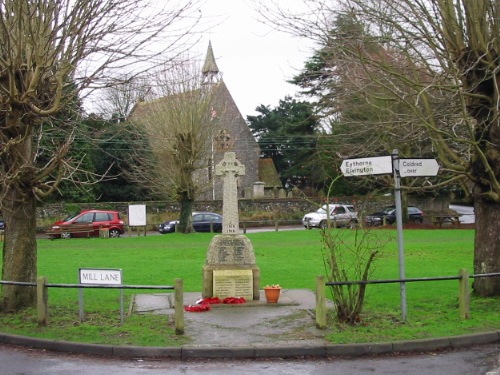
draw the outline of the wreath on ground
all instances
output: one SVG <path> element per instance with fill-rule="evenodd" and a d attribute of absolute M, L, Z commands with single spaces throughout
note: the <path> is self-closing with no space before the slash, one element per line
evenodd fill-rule
<path fill-rule="evenodd" d="M 203 312 L 211 310 L 211 305 L 218 304 L 241 304 L 246 303 L 245 297 L 227 297 L 221 300 L 220 298 L 216 297 L 212 297 L 210 298 L 206 298 L 198 300 L 195 305 L 190 305 L 184 306 L 184 310 L 188 312 Z"/>

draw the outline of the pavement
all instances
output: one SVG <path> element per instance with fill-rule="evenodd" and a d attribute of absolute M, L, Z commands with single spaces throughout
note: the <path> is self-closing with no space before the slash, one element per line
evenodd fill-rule
<path fill-rule="evenodd" d="M 99 355 L 111 357 L 148 358 L 175 358 L 180 359 L 203 358 L 286 358 L 356 356 L 432 351 L 462 348 L 474 345 L 500 343 L 500 331 L 496 331 L 478 334 L 429 339 L 374 343 L 350 344 L 332 344 L 326 338 L 332 331 L 316 328 L 314 315 L 315 297 L 313 291 L 304 289 L 292 290 L 283 289 L 278 303 L 272 304 L 266 303 L 264 295 L 260 300 L 233 305 L 225 304 L 213 305 L 209 311 L 201 312 L 184 312 L 186 344 L 176 347 L 155 347 L 121 346 L 90 344 L 43 339 L 0 333 L 0 343 L 18 345 L 39 349 Z M 148 313 L 174 315 L 173 294 L 160 293 L 158 294 L 137 294 L 130 309 L 130 313 Z M 194 305 L 201 297 L 201 293 L 184 293 L 184 305 Z"/>

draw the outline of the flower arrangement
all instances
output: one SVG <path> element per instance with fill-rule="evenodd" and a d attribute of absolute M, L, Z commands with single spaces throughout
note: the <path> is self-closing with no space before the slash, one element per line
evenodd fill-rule
<path fill-rule="evenodd" d="M 264 287 L 265 296 L 268 303 L 277 303 L 279 299 L 281 292 L 282 287 L 278 284 L 273 284 L 271 285 L 266 285 L 266 287 Z"/>
<path fill-rule="evenodd" d="M 264 289 L 268 289 L 266 288 L 273 289 L 281 289 L 281 286 L 278 284 L 273 284 L 271 285 L 266 285 Z"/>

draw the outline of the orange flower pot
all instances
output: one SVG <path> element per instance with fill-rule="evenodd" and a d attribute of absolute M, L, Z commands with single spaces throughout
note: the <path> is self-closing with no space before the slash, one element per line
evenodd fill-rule
<path fill-rule="evenodd" d="M 279 299 L 281 290 L 281 288 L 271 287 L 265 287 L 264 289 L 267 302 L 268 303 L 277 303 Z"/>

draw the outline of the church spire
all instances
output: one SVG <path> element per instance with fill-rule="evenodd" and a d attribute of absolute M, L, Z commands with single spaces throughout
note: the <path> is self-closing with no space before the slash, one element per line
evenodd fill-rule
<path fill-rule="evenodd" d="M 221 73 L 220 73 L 216 63 L 211 43 L 209 40 L 208 48 L 205 60 L 202 70 L 202 83 L 207 84 L 216 83 L 221 81 Z"/>

